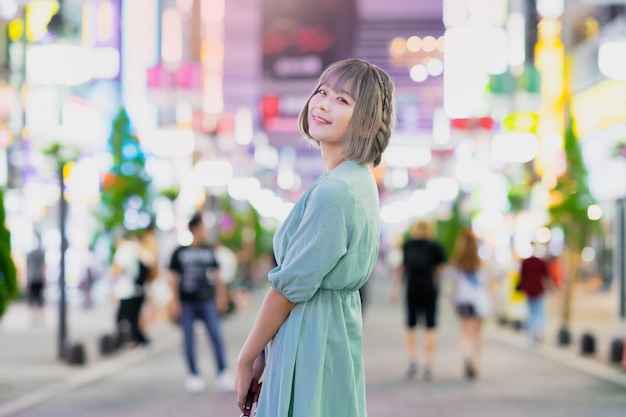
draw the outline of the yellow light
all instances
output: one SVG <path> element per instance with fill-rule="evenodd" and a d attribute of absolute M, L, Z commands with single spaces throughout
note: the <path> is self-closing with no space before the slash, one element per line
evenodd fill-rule
<path fill-rule="evenodd" d="M 84 4 L 82 8 L 82 16 L 81 18 L 83 23 L 82 26 L 81 36 L 82 42 L 83 45 L 87 45 L 90 44 L 91 40 L 89 38 L 89 31 L 87 30 L 87 26 L 86 22 L 90 21 L 89 20 L 89 11 L 90 5 L 86 4 Z"/>
<path fill-rule="evenodd" d="M 557 19 L 550 19 L 544 18 L 539 22 L 537 27 L 538 31 L 538 36 L 539 40 L 549 41 L 556 40 L 560 39 L 560 35 L 562 30 L 562 23 Z"/>
<path fill-rule="evenodd" d="M 440 36 L 437 40 L 437 49 L 438 51 L 443 52 L 444 50 L 445 41 L 445 37 L 444 36 Z"/>
<path fill-rule="evenodd" d="M 526 132 L 536 132 L 537 128 L 538 120 L 538 114 L 528 111 L 521 111 L 519 112 L 512 113 L 506 116 L 503 122 L 506 129 L 511 131 Z"/>
<path fill-rule="evenodd" d="M 587 17 L 584 22 L 584 30 L 585 36 L 586 38 L 590 38 L 596 35 L 599 29 L 599 24 L 598 20 L 594 17 Z"/>
<path fill-rule="evenodd" d="M 17 41 L 21 39 L 23 35 L 24 29 L 24 21 L 21 19 L 14 19 L 9 23 L 8 28 L 8 32 L 9 36 L 12 41 Z"/>
<path fill-rule="evenodd" d="M 406 47 L 409 51 L 414 53 L 417 52 L 421 49 L 422 45 L 422 39 L 417 36 L 412 36 L 407 40 L 406 44 Z"/>
<path fill-rule="evenodd" d="M 562 97 L 564 86 L 563 79 L 564 57 L 563 44 L 559 41 L 547 42 L 539 41 L 536 46 L 536 66 L 541 74 L 541 92 L 542 98 L 550 103 L 558 102 Z"/>
<path fill-rule="evenodd" d="M 406 52 L 407 48 L 407 42 L 404 38 L 400 37 L 395 37 L 391 42 L 389 48 L 390 55 L 395 58 L 400 57 Z"/>
<path fill-rule="evenodd" d="M 113 6 L 109 0 L 104 0 L 106 1 L 101 1 L 98 5 L 98 30 L 97 37 L 100 42 L 107 41 L 112 37 L 113 33 L 112 29 L 113 27 L 115 17 L 114 14 Z"/>
<path fill-rule="evenodd" d="M 626 82 L 607 79 L 572 96 L 571 105 L 570 103 L 572 114 L 575 120 L 575 132 L 579 137 L 584 138 L 591 134 L 607 127 L 626 121 L 626 114 L 623 109 L 626 107 Z"/>
<path fill-rule="evenodd" d="M 66 180 L 70 177 L 76 165 L 76 163 L 72 161 L 67 163 L 63 166 L 63 179 Z"/>
<path fill-rule="evenodd" d="M 425 52 L 430 52 L 434 51 L 437 47 L 438 43 L 436 39 L 432 36 L 427 36 L 423 38 L 422 47 Z"/>
<path fill-rule="evenodd" d="M 223 62 L 224 58 L 224 46 L 223 41 L 215 39 L 205 41 L 201 46 L 201 60 L 206 64 Z"/>
<path fill-rule="evenodd" d="M 47 31 L 47 26 L 50 21 L 51 17 L 57 13 L 59 9 L 59 2 L 52 0 L 42 0 L 40 1 L 30 3 L 26 8 L 26 22 L 27 20 L 26 34 L 28 41 L 35 41 L 41 39 Z"/>

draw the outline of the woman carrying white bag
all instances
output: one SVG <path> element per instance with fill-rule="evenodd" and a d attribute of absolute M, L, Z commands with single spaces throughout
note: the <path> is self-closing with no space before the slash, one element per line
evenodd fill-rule
<path fill-rule="evenodd" d="M 451 261 L 454 271 L 454 299 L 456 312 L 461 322 L 461 348 L 464 359 L 464 372 L 467 379 L 475 379 L 478 375 L 483 343 L 483 325 L 484 319 L 491 315 L 492 307 L 491 294 L 489 282 L 490 278 L 488 270 L 482 263 L 478 253 L 478 244 L 476 238 L 471 231 L 464 230 L 459 235 Z"/>

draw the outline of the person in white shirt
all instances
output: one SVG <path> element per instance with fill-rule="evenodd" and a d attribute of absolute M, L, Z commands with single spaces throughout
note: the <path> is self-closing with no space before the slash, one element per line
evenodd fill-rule
<path fill-rule="evenodd" d="M 118 244 L 114 255 L 111 273 L 114 280 L 113 289 L 114 296 L 119 302 L 116 318 L 117 335 L 116 346 L 120 349 L 127 341 L 140 346 L 148 346 L 150 342 L 144 334 L 138 322 L 145 297 L 145 290 L 144 286 L 148 278 L 149 270 L 155 261 L 152 255 L 142 248 L 137 237 L 127 232 Z"/>

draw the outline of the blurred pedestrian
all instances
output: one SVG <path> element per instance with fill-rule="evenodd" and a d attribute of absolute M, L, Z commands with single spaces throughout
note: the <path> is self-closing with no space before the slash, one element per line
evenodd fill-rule
<path fill-rule="evenodd" d="M 39 325 L 43 323 L 43 314 L 45 301 L 44 298 L 44 292 L 46 281 L 46 270 L 45 253 L 43 249 L 40 236 L 35 234 L 35 246 L 27 255 L 26 259 L 27 281 L 27 295 L 28 303 L 31 314 L 31 321 L 33 325 Z"/>
<path fill-rule="evenodd" d="M 226 288 L 227 300 L 227 306 L 226 310 L 221 312 L 223 317 L 230 314 L 234 313 L 236 308 L 234 293 L 234 287 L 237 274 L 238 262 L 235 252 L 221 242 L 218 239 L 214 246 L 215 253 L 220 269 L 220 276 Z"/>
<path fill-rule="evenodd" d="M 82 295 L 82 307 L 86 310 L 91 309 L 93 306 L 92 290 L 97 278 L 97 269 L 94 254 L 86 247 L 85 250 L 80 254 L 82 265 L 80 272 L 80 278 L 79 285 Z"/>
<path fill-rule="evenodd" d="M 198 319 L 204 324 L 213 348 L 217 376 L 216 383 L 219 389 L 232 391 L 234 387 L 234 381 L 227 368 L 226 350 L 220 315 L 227 307 L 226 287 L 220 275 L 220 268 L 214 248 L 207 243 L 207 234 L 203 223 L 201 214 L 195 214 L 187 224 L 193 237 L 192 243 L 188 246 L 180 246 L 176 248 L 171 257 L 169 268 L 170 272 L 170 284 L 173 295 L 172 315 L 179 318 L 183 331 L 184 353 L 188 374 L 185 384 L 186 390 L 191 393 L 196 393 L 204 390 L 205 384 L 200 374 L 196 359 L 194 323 Z"/>
<path fill-rule="evenodd" d="M 142 284 L 144 288 L 144 298 L 141 309 L 140 316 L 139 325 L 143 334 L 147 333 L 150 326 L 157 318 L 158 310 L 158 304 L 156 300 L 156 294 L 155 285 L 159 276 L 158 249 L 158 242 L 155 225 L 152 223 L 140 232 L 139 237 L 140 254 L 143 260 L 142 262 L 143 266 L 141 272 L 146 275 L 142 279 Z"/>
<path fill-rule="evenodd" d="M 365 380 L 362 350 L 362 308 L 358 291 L 370 276 L 376 262 L 380 240 L 379 194 L 371 168 L 380 164 L 382 154 L 388 144 L 394 119 L 393 83 L 384 71 L 364 60 L 348 59 L 330 65 L 322 74 L 299 114 L 299 129 L 311 143 L 320 149 L 325 173 L 305 192 L 274 236 L 274 250 L 277 266 L 269 272 L 270 285 L 248 337 L 239 354 L 236 385 L 238 406 L 244 412 L 244 400 L 249 390 L 258 394 L 258 382 L 264 369 L 263 384 L 258 402 L 257 417 L 320 416 L 366 416 Z"/>
<path fill-rule="evenodd" d="M 116 345 L 118 349 L 129 342 L 134 346 L 148 347 L 150 342 L 143 332 L 139 322 L 141 312 L 145 296 L 145 285 L 148 279 L 149 270 L 156 261 L 149 252 L 141 247 L 138 236 L 127 231 L 118 244 L 114 255 L 111 273 L 114 283 L 114 295 L 118 301 L 118 307 L 116 315 L 117 333 Z"/>
<path fill-rule="evenodd" d="M 551 279 L 547 262 L 541 256 L 542 247 L 540 243 L 533 241 L 531 244 L 533 248 L 533 252 L 531 256 L 522 260 L 520 267 L 520 278 L 517 289 L 525 293 L 527 301 L 527 317 L 525 328 L 530 344 L 539 344 L 542 340 L 545 327 L 545 308 L 546 300 L 545 293 L 554 287 Z"/>
<path fill-rule="evenodd" d="M 393 303 L 397 300 L 400 289 L 404 284 L 404 296 L 406 307 L 405 314 L 405 347 L 409 363 L 407 371 L 407 377 L 412 378 L 417 374 L 418 366 L 417 327 L 418 319 L 423 319 L 425 328 L 424 335 L 424 364 L 423 376 L 426 381 L 433 378 L 433 365 L 437 341 L 437 309 L 439 288 L 438 277 L 446 261 L 446 256 L 443 248 L 439 243 L 432 239 L 428 223 L 424 221 L 419 221 L 410 227 L 409 238 L 402 246 L 402 262 L 396 270 L 390 298 Z"/>
<path fill-rule="evenodd" d="M 454 300 L 456 312 L 461 322 L 461 335 L 460 340 L 462 353 L 464 360 L 464 371 L 466 379 L 474 379 L 478 376 L 483 344 L 483 322 L 491 314 L 492 304 L 490 272 L 483 264 L 478 254 L 478 243 L 476 238 L 470 230 L 463 230 L 458 236 L 451 262 L 454 270 Z"/>

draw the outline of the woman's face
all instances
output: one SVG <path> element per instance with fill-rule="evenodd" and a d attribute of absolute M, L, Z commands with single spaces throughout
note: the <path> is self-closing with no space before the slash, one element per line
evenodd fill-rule
<path fill-rule="evenodd" d="M 335 91 L 326 85 L 322 85 L 312 97 L 309 102 L 308 114 L 309 136 L 323 144 L 343 144 L 347 136 L 355 105 L 355 99 L 348 93 L 349 83 L 346 83 L 341 91 Z"/>

